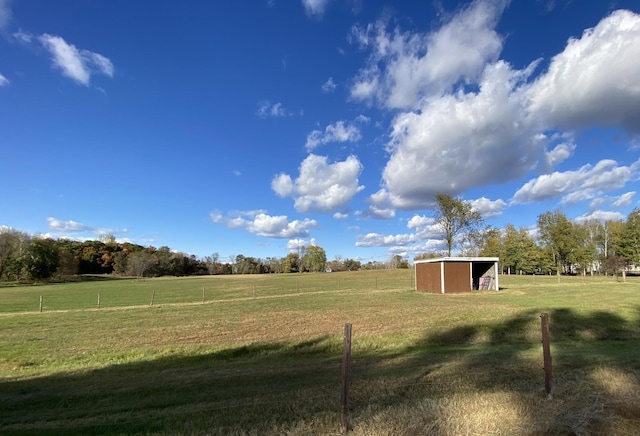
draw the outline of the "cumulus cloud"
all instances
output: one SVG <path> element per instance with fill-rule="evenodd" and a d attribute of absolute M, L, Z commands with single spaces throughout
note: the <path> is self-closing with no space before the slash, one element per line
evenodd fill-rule
<path fill-rule="evenodd" d="M 579 39 L 571 38 L 564 51 L 553 57 L 547 72 L 539 77 L 528 91 L 532 104 L 532 111 L 545 119 L 547 124 L 564 128 L 578 128 L 594 125 L 619 126 L 636 133 L 640 132 L 640 119 L 636 116 L 640 111 L 640 87 L 636 78 L 640 76 L 640 15 L 626 10 L 618 10 L 600 21 L 595 28 L 587 29 Z"/>
<path fill-rule="evenodd" d="M 532 70 L 514 71 L 505 62 L 498 62 L 486 67 L 478 93 L 459 93 L 440 97 L 429 102 L 418 112 L 404 112 L 397 115 L 392 123 L 391 140 L 388 146 L 391 155 L 383 172 L 383 189 L 370 198 L 374 202 L 380 202 L 404 209 L 424 208 L 432 202 L 436 193 L 447 193 L 454 194 L 479 186 L 507 181 L 526 173 L 541 159 L 546 142 L 540 138 L 531 124 L 525 120 L 526 109 L 520 95 L 524 80 L 529 76 Z"/>
<path fill-rule="evenodd" d="M 370 121 L 368 117 L 360 115 L 353 122 L 339 121 L 333 124 L 327 125 L 324 131 L 318 130 L 314 130 L 308 134 L 305 146 L 307 151 L 311 151 L 320 145 L 335 142 L 356 142 L 362 138 L 361 132 L 359 126 Z"/>
<path fill-rule="evenodd" d="M 307 15 L 316 17 L 321 18 L 324 14 L 328 5 L 331 0 L 302 0 L 302 3 L 307 14 Z"/>
<path fill-rule="evenodd" d="M 629 166 L 619 166 L 615 160 L 606 159 L 600 161 L 594 166 L 588 164 L 575 171 L 555 172 L 543 175 L 529 181 L 514 194 L 512 201 L 516 203 L 530 203 L 562 196 L 562 203 L 573 203 L 601 196 L 603 192 L 624 187 L 626 183 L 638 176 L 640 168 L 640 159 Z"/>
<path fill-rule="evenodd" d="M 293 115 L 288 111 L 286 110 L 282 103 L 272 103 L 268 101 L 260 103 L 257 111 L 257 115 L 264 118 L 269 117 L 286 117 Z"/>
<path fill-rule="evenodd" d="M 288 174 L 280 173 L 272 179 L 271 187 L 276 194 L 281 197 L 294 197 L 294 205 L 297 211 L 302 212 L 314 211 L 328 212 L 343 208 L 357 193 L 365 188 L 359 184 L 358 179 L 363 167 L 360 162 L 354 155 L 349 156 L 346 160 L 333 163 L 329 163 L 327 157 L 310 154 L 301 164 L 299 168 L 299 176 L 294 182 Z"/>
<path fill-rule="evenodd" d="M 503 210 L 508 204 L 503 200 L 499 199 L 493 201 L 484 197 L 479 198 L 471 201 L 472 208 L 481 214 L 481 216 L 485 219 L 501 215 Z"/>
<path fill-rule="evenodd" d="M 355 245 L 359 247 L 388 247 L 390 253 L 397 253 L 401 252 L 405 254 L 411 253 L 415 255 L 421 254 L 426 252 L 433 253 L 441 251 L 444 247 L 441 232 L 438 226 L 433 218 L 422 215 L 415 215 L 407 222 L 407 228 L 412 232 L 401 234 L 387 235 L 373 232 L 358 236 Z"/>
<path fill-rule="evenodd" d="M 328 77 L 330 78 L 324 83 L 323 83 L 321 88 L 324 93 L 329 93 L 334 92 L 337 86 L 334 82 L 332 77 Z"/>
<path fill-rule="evenodd" d="M 63 221 L 53 217 L 47 217 L 47 225 L 50 230 L 60 233 L 70 234 L 87 233 L 100 236 L 120 234 L 129 232 L 126 228 L 122 229 L 104 228 L 91 226 L 72 220 Z"/>
<path fill-rule="evenodd" d="M 311 228 L 317 227 L 317 221 L 310 219 L 288 221 L 287 215 L 274 216 L 268 215 L 264 211 L 259 210 L 251 211 L 235 212 L 227 216 L 223 216 L 220 212 L 213 212 L 209 215 L 214 223 L 223 225 L 233 229 L 242 229 L 260 236 L 283 239 L 308 236 Z"/>
<path fill-rule="evenodd" d="M 546 158 L 548 166 L 552 168 L 556 166 L 567 159 L 572 156 L 576 148 L 576 143 L 562 143 L 557 145 L 551 150 L 546 153 Z"/>
<path fill-rule="evenodd" d="M 356 100 L 374 101 L 387 108 L 415 108 L 424 99 L 450 90 L 460 82 L 475 82 L 482 72 L 486 64 L 496 60 L 502 48 L 502 39 L 495 29 L 498 20 L 508 1 L 490 1 L 478 0 L 461 10 L 434 32 L 424 34 L 403 32 L 398 28 L 389 31 L 385 22 L 379 21 L 364 28 L 356 26 L 352 29 L 350 40 L 373 51 L 366 66 L 360 70 L 351 87 L 351 97 Z"/>
<path fill-rule="evenodd" d="M 395 217 L 396 213 L 395 209 L 389 208 L 381 208 L 375 205 L 372 205 L 364 211 L 359 214 L 361 216 L 365 218 L 384 219 L 390 219 Z"/>
<path fill-rule="evenodd" d="M 48 34 L 42 34 L 38 39 L 43 46 L 51 55 L 54 66 L 60 70 L 64 76 L 70 78 L 76 82 L 85 86 L 89 86 L 92 74 L 99 73 L 113 78 L 114 70 L 113 63 L 106 57 L 98 53 L 87 50 L 82 50 L 73 45 L 68 43 L 61 37 Z"/>

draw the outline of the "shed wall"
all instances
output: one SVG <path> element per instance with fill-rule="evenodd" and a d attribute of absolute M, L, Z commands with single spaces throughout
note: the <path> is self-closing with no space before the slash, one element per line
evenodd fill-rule
<path fill-rule="evenodd" d="M 441 292 L 441 278 L 440 263 L 422 263 L 416 265 L 416 286 L 417 290 L 421 290 L 433 292 Z"/>
<path fill-rule="evenodd" d="M 471 262 L 444 262 L 445 293 L 450 292 L 466 292 L 471 291 Z"/>

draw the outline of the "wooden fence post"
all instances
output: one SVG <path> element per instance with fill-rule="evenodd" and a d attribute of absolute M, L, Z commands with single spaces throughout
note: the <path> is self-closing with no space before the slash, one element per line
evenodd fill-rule
<path fill-rule="evenodd" d="M 552 364 L 550 346 L 549 321 L 547 312 L 540 315 L 541 319 L 542 338 L 543 348 L 543 356 L 545 379 L 545 389 L 547 400 L 552 400 Z"/>
<path fill-rule="evenodd" d="M 40 296 L 39 299 L 39 312 L 42 312 L 43 310 L 43 296 Z"/>
<path fill-rule="evenodd" d="M 203 286 L 202 291 L 202 303 L 205 303 L 205 289 Z"/>
<path fill-rule="evenodd" d="M 154 302 L 155 296 L 156 291 L 154 290 L 152 294 L 151 303 L 150 301 L 150 306 L 153 306 Z"/>
<path fill-rule="evenodd" d="M 98 293 L 97 300 L 97 306 L 99 310 L 101 307 L 101 297 L 100 293 Z"/>
<path fill-rule="evenodd" d="M 351 324 L 345 324 L 344 331 L 344 341 L 343 354 L 342 375 L 341 398 L 342 420 L 342 425 L 345 433 L 349 432 L 349 423 L 348 414 L 349 404 L 348 399 L 350 379 L 351 342 L 352 326 Z"/>

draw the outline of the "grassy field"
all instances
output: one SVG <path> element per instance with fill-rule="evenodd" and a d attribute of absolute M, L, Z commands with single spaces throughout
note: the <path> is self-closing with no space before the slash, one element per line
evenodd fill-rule
<path fill-rule="evenodd" d="M 341 434 L 340 393 L 343 324 L 353 324 L 350 412 L 351 435 L 493 434 L 640 434 L 640 278 L 630 278 L 625 284 L 610 277 L 534 277 L 500 276 L 501 291 L 439 295 L 414 291 L 411 270 L 340 273 L 147 279 L 143 281 L 98 278 L 84 282 L 24 287 L 0 286 L 0 434 L 211 434 L 276 435 Z M 554 370 L 554 399 L 545 399 L 539 314 L 549 312 Z"/>

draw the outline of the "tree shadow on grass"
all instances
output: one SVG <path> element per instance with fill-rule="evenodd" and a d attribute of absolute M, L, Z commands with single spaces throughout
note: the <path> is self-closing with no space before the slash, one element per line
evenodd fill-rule
<path fill-rule="evenodd" d="M 405 403 L 409 407 L 428 398 L 426 410 L 432 416 L 423 419 L 422 425 L 432 434 L 505 432 L 516 434 L 640 434 L 640 329 L 637 320 L 627 320 L 614 313 L 602 311 L 584 314 L 562 307 L 549 312 L 554 376 L 554 401 L 546 401 L 542 356 L 540 312 L 532 310 L 522 312 L 505 321 L 460 325 L 441 331 L 425 334 L 422 339 L 403 351 L 413 357 L 397 366 L 385 363 L 363 369 L 363 377 L 396 379 L 398 388 L 390 388 L 388 397 L 358 398 L 358 407 L 387 407 L 391 404 Z M 481 407 L 465 404 L 465 398 L 478 402 L 477 393 L 484 398 L 507 399 L 492 416 L 488 411 L 483 423 L 473 423 L 469 417 L 468 427 L 452 421 L 450 409 L 459 409 L 464 416 L 477 415 Z M 508 428 L 510 410 L 518 411 L 511 418 L 518 428 Z M 453 405 L 443 414 L 442 404 Z M 486 422 L 495 420 L 493 427 Z M 500 421 L 507 421 L 501 428 Z"/>
<path fill-rule="evenodd" d="M 550 326 L 553 349 L 555 399 L 548 403 L 544 396 L 539 311 L 524 311 L 504 321 L 457 325 L 434 332 L 426 332 L 420 340 L 385 357 L 376 351 L 353 352 L 350 411 L 352 426 L 357 434 L 424 434 L 481 433 L 492 428 L 474 427 L 468 414 L 470 406 L 465 402 L 508 398 L 508 408 L 518 410 L 513 422 L 523 427 L 509 428 L 509 410 L 499 410 L 485 419 L 512 433 L 559 434 L 616 434 L 608 426 L 611 422 L 630 422 L 631 430 L 639 430 L 640 405 L 636 396 L 627 397 L 625 386 L 606 390 L 597 375 L 609 371 L 625 380 L 628 389 L 640 388 L 640 324 L 603 311 L 584 315 L 567 308 L 550 311 Z M 304 341 L 248 344 L 195 355 L 176 355 L 81 372 L 58 374 L 25 380 L 5 381 L 0 384 L 0 433 L 15 434 L 334 434 L 340 432 L 340 392 L 342 345 L 340 337 L 317 336 Z M 469 423 L 452 423 L 457 408 Z M 356 325 L 353 339 L 356 350 L 358 339 Z"/>

